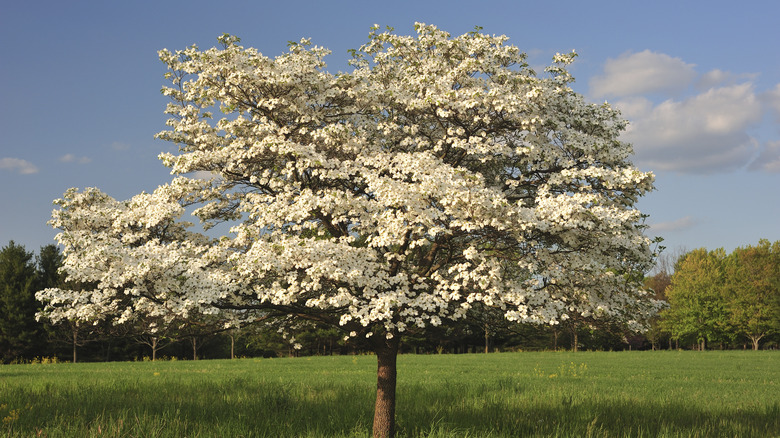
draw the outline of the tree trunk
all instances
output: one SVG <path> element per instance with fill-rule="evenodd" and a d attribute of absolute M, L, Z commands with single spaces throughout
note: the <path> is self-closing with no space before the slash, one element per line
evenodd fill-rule
<path fill-rule="evenodd" d="M 112 341 L 113 337 L 108 337 L 107 343 L 107 347 L 106 352 L 105 361 L 108 362 L 110 361 L 110 356 Z"/>
<path fill-rule="evenodd" d="M 759 343 L 760 339 L 764 336 L 751 336 L 750 338 L 752 342 L 752 349 L 754 350 L 758 350 L 759 348 Z"/>
<path fill-rule="evenodd" d="M 376 343 L 375 350 L 377 357 L 377 392 L 373 425 L 373 438 L 393 438 L 395 435 L 395 414 L 396 392 L 397 361 L 398 345 L 398 335 L 391 339 L 381 340 Z"/>
<path fill-rule="evenodd" d="M 197 339 L 194 337 L 192 337 L 191 340 L 193 356 L 193 360 L 198 360 L 197 351 Z"/>
<path fill-rule="evenodd" d="M 489 353 L 489 325 L 487 324 L 486 323 L 484 328 L 485 336 L 485 346 L 484 350 L 485 354 Z"/>
<path fill-rule="evenodd" d="M 156 354 L 158 347 L 158 338 L 156 337 L 152 337 L 151 340 L 152 355 L 152 359 L 151 359 L 153 362 L 156 361 Z"/>
<path fill-rule="evenodd" d="M 578 350 L 578 334 L 576 328 L 572 331 L 573 335 L 573 341 L 572 350 L 575 352 L 579 351 Z"/>
<path fill-rule="evenodd" d="M 76 363 L 77 361 L 77 338 L 78 328 L 74 328 L 72 332 L 72 363 Z"/>
<path fill-rule="evenodd" d="M 234 359 L 234 335 L 232 334 L 230 335 L 231 343 L 231 349 L 230 356 L 231 360 Z"/>

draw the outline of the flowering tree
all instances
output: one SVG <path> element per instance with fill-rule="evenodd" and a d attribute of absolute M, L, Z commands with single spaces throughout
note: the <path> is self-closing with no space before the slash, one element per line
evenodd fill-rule
<path fill-rule="evenodd" d="M 37 293 L 37 298 L 48 304 L 39 317 L 45 317 L 56 323 L 63 321 L 98 323 L 106 318 L 117 324 L 143 322 L 154 334 L 158 324 L 169 324 L 175 319 L 220 313 L 204 295 L 221 294 L 219 270 L 208 269 L 214 262 L 207 256 L 212 241 L 205 236 L 186 230 L 190 224 L 179 220 L 184 210 L 182 198 L 171 200 L 170 194 L 204 185 L 198 180 L 176 179 L 169 185 L 160 186 L 153 194 L 140 194 L 127 201 L 117 201 L 94 187 L 80 192 L 72 188 L 54 203 L 61 207 L 53 212 L 51 225 L 62 230 L 55 239 L 65 248 L 62 268 L 67 274 L 67 287 L 45 289 Z"/>
<path fill-rule="evenodd" d="M 652 266 L 651 241 L 642 232 L 642 215 L 633 207 L 637 199 L 652 188 L 653 177 L 630 164 L 631 147 L 617 139 L 626 123 L 608 105 L 589 105 L 569 87 L 573 79 L 566 69 L 575 54 L 557 55 L 542 78 L 525 64 L 525 55 L 498 36 L 470 33 L 455 38 L 431 25 L 416 24 L 417 36 L 400 36 L 373 27 L 367 43 L 353 53 L 351 73 L 329 74 L 322 59 L 330 52 L 303 40 L 273 60 L 224 34 L 221 48 L 160 51 L 172 85 L 162 91 L 173 99 L 167 110 L 170 129 L 157 135 L 178 145 L 179 152 L 160 155 L 175 176 L 209 172 L 209 181 L 178 177 L 154 194 L 121 206 L 138 221 L 119 219 L 113 226 L 73 202 L 94 192 L 68 193 L 54 225 L 63 228 L 60 240 L 69 249 L 65 269 L 74 276 L 122 278 L 133 285 L 121 291 L 108 280 L 86 295 L 70 297 L 71 311 L 90 318 L 107 306 L 111 311 L 183 314 L 232 310 L 232 315 L 283 316 L 285 322 L 311 321 L 344 329 L 346 336 L 370 345 L 379 360 L 374 436 L 394 436 L 396 357 L 403 333 L 439 325 L 442 321 L 467 318 L 476 304 L 500 310 L 509 321 L 554 325 L 575 316 L 615 318 L 638 326 L 657 307 L 643 290 L 636 274 Z M 176 219 L 183 204 L 198 203 L 194 213 L 208 227 L 219 222 L 233 222 L 229 235 L 213 241 L 186 232 Z M 67 213 L 85 215 L 78 236 L 58 217 Z M 140 262 L 149 259 L 169 273 L 155 279 Z M 145 239 L 125 241 L 123 220 L 143 234 Z M 95 227 L 111 227 L 109 240 L 90 234 Z M 126 257 L 115 268 L 101 269 L 108 257 Z M 161 226 L 165 239 L 146 233 Z M 46 299 L 58 300 L 58 291 L 47 291 Z"/>

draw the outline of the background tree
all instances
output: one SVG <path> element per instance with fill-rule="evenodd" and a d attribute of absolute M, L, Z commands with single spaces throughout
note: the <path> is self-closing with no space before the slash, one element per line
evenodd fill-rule
<path fill-rule="evenodd" d="M 684 253 L 676 254 L 663 253 L 658 258 L 655 269 L 655 273 L 644 280 L 644 285 L 653 295 L 654 299 L 664 302 L 668 302 L 667 295 L 667 290 L 671 285 L 672 277 L 677 259 Z M 648 326 L 648 330 L 644 333 L 650 343 L 653 350 L 655 350 L 663 338 L 667 338 L 669 342 L 669 349 L 671 349 L 671 337 L 663 325 L 660 315 L 655 315 L 650 320 Z"/>
<path fill-rule="evenodd" d="M 45 333 L 42 326 L 35 320 L 38 304 L 34 295 L 38 287 L 38 276 L 33 253 L 29 252 L 22 246 L 11 241 L 0 250 L 0 358 L 5 362 L 20 358 L 31 358 L 36 352 L 43 351 L 45 344 Z"/>
<path fill-rule="evenodd" d="M 151 317 L 141 319 L 137 319 L 133 322 L 131 330 L 133 339 L 138 343 L 149 347 L 151 354 L 151 361 L 156 361 L 158 352 L 176 341 L 178 336 L 177 329 L 179 325 L 176 320 L 167 320 L 158 316 L 156 321 L 150 319 Z"/>
<path fill-rule="evenodd" d="M 651 345 L 651 350 L 656 350 L 662 341 L 669 340 L 669 347 L 671 350 L 671 338 L 662 324 L 660 314 L 650 319 L 648 329 L 644 334 Z M 653 276 L 648 278 L 645 282 L 645 286 L 652 292 L 655 299 L 663 302 L 667 302 L 666 290 L 671 283 L 671 276 L 662 273 L 658 273 Z"/>
<path fill-rule="evenodd" d="M 688 338 L 695 340 L 701 350 L 706 349 L 706 343 L 724 340 L 729 336 L 729 318 L 727 304 L 724 294 L 725 275 L 723 267 L 726 252 L 722 249 L 711 251 L 702 248 L 691 251 L 679 259 L 666 294 L 670 307 L 661 313 L 664 327 L 674 339 L 681 340 Z"/>
<path fill-rule="evenodd" d="M 758 350 L 760 340 L 770 334 L 780 332 L 780 328 L 772 318 L 780 313 L 777 297 L 780 293 L 780 240 L 772 244 L 767 240 L 761 240 L 757 246 L 748 246 L 735 249 L 724 261 L 725 291 L 730 327 L 740 336 L 744 336 L 751 340 L 753 350 Z"/>
<path fill-rule="evenodd" d="M 104 324 L 74 320 L 65 320 L 56 323 L 56 331 L 53 336 L 54 340 L 69 346 L 71 355 L 71 362 L 76 364 L 79 360 L 79 347 L 83 347 L 89 344 L 101 341 L 107 337 L 105 327 L 99 327 Z"/>
<path fill-rule="evenodd" d="M 326 50 L 303 41 L 273 60 L 239 45 L 237 37 L 221 36 L 222 49 L 161 51 L 160 58 L 169 66 L 170 128 L 158 137 L 178 144 L 179 152 L 160 155 L 175 175 L 210 172 L 216 176 L 208 182 L 179 176 L 153 193 L 118 203 L 93 190 L 67 192 L 52 220 L 66 249 L 65 267 L 71 277 L 96 282 L 95 289 L 79 291 L 47 290 L 39 296 L 51 304 L 46 310 L 68 318 L 91 317 L 100 311 L 126 319 L 137 313 L 178 315 L 209 314 L 237 321 L 264 318 L 294 328 L 303 321 L 338 329 L 376 354 L 378 362 L 374 436 L 394 436 L 396 360 L 402 335 L 466 319 L 476 302 L 500 310 L 509 321 L 554 325 L 576 316 L 619 320 L 638 328 L 657 308 L 637 278 L 652 265 L 651 241 L 643 235 L 642 216 L 633 204 L 652 187 L 653 175 L 638 170 L 630 163 L 631 147 L 617 140 L 626 123 L 607 105 L 590 105 L 571 89 L 567 66 L 575 55 L 557 55 L 543 78 L 527 66 L 525 55 L 501 37 L 472 32 L 456 38 L 432 26 L 416 24 L 416 36 L 400 36 L 373 28 L 367 43 L 353 53 L 352 72 L 333 75 L 324 70 Z M 231 233 L 215 241 L 191 233 L 179 219 L 184 206 L 197 202 L 195 213 L 207 226 L 232 221 Z M 226 114 L 214 121 L 215 110 Z"/>
<path fill-rule="evenodd" d="M 64 285 L 65 277 L 63 273 L 59 271 L 63 263 L 63 256 L 57 246 L 52 243 L 41 248 L 36 258 L 36 262 L 38 274 L 38 282 L 37 286 L 40 288 L 60 287 Z"/>

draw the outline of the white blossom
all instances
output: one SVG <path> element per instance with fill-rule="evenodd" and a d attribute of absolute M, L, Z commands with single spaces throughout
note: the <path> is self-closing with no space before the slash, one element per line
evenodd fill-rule
<path fill-rule="evenodd" d="M 63 231 L 56 238 L 65 248 L 65 272 L 82 290 L 47 289 L 38 294 L 51 318 L 91 320 L 112 316 L 121 322 L 139 314 L 182 317 L 197 313 L 249 319 L 224 310 L 240 308 L 258 315 L 292 315 L 342 327 L 350 336 L 390 338 L 399 333 L 466 317 L 477 302 L 499 310 L 511 321 L 555 325 L 577 314 L 640 322 L 656 308 L 634 276 L 652 263 L 651 240 L 643 234 L 642 217 L 634 203 L 653 187 L 653 174 L 636 169 L 630 162 L 631 146 L 617 139 L 626 124 L 607 104 L 588 104 L 568 86 L 573 79 L 566 69 L 575 54 L 557 55 L 546 76 L 535 76 L 522 53 L 504 37 L 471 33 L 455 38 L 432 26 L 418 23 L 416 36 L 400 36 L 374 28 L 367 43 L 356 52 L 351 73 L 328 74 L 323 59 L 329 52 L 304 40 L 274 59 L 240 46 L 237 38 L 222 38 L 224 48 L 160 51 L 172 85 L 162 91 L 171 98 L 169 128 L 157 137 L 178 144 L 179 152 L 159 155 L 175 176 L 204 171 L 216 176 L 209 181 L 176 176 L 170 184 L 120 203 L 96 189 L 66 191 L 50 223 Z M 181 217 L 189 205 L 205 226 L 224 221 L 232 223 L 231 232 L 215 240 L 191 231 Z"/>

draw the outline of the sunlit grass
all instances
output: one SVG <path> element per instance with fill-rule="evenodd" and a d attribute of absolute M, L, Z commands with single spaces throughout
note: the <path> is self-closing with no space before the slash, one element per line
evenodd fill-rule
<path fill-rule="evenodd" d="M 780 352 L 739 352 L 645 352 L 515 353 L 480 355 L 400 356 L 399 364 L 397 421 L 400 436 L 425 437 L 507 437 L 511 436 L 688 437 L 780 436 Z M 208 437 L 212 436 L 251 437 L 361 437 L 370 435 L 375 386 L 376 361 L 372 355 L 306 358 L 75 364 L 0 365 L 0 435 L 15 436 L 82 437 Z"/>

